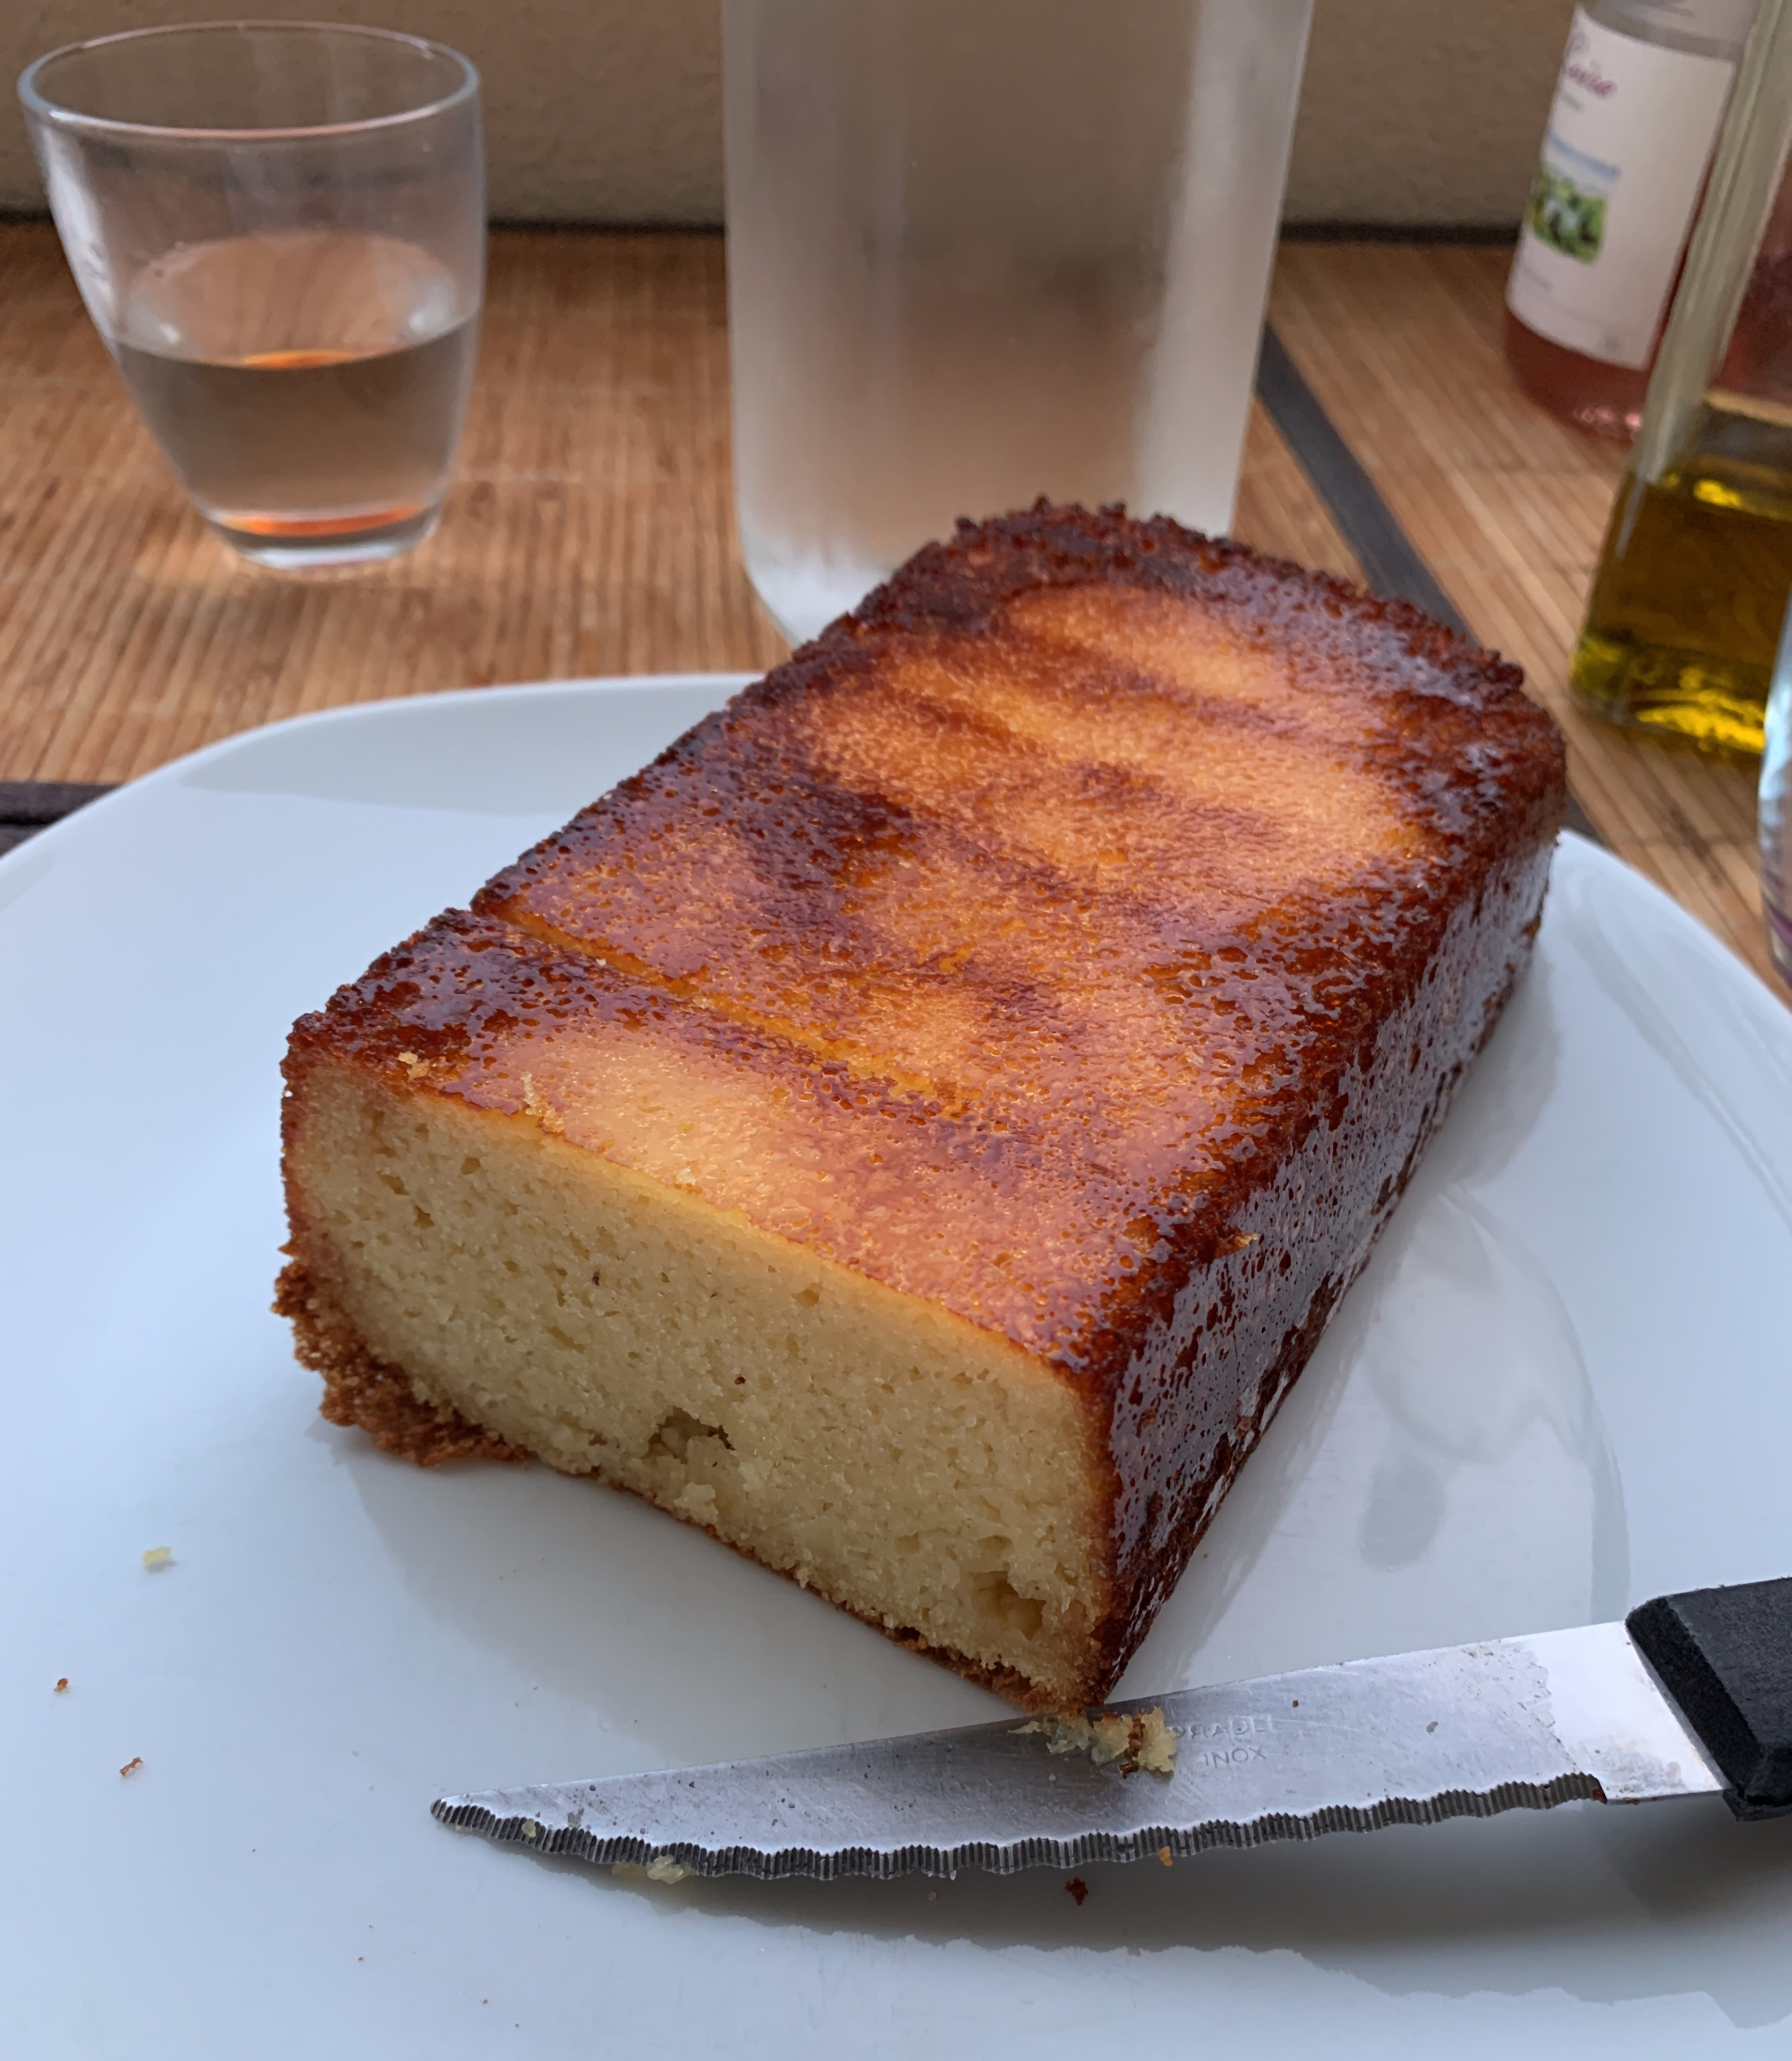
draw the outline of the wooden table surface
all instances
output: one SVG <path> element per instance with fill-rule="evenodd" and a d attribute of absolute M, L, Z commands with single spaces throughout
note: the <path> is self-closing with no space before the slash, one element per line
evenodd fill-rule
<path fill-rule="evenodd" d="M 438 534 L 415 554 L 379 569 L 299 579 L 238 562 L 189 510 L 141 427 L 79 303 L 48 225 L 0 222 L 0 825 L 41 820 L 93 785 L 126 780 L 221 735 L 333 704 L 455 686 L 623 672 L 767 667 L 785 649 L 745 579 L 733 528 L 722 246 L 708 234 L 509 230 L 494 235 L 479 374 L 458 472 Z M 1499 350 L 1504 250 L 1443 245 L 1289 242 L 1282 250 L 1271 298 L 1272 345 L 1250 432 L 1234 530 L 1255 546 L 1449 607 L 1477 636 L 1516 659 L 1569 734 L 1571 787 L 1587 824 L 1760 970 L 1767 969 L 1754 866 L 1753 767 L 1615 731 L 1582 718 L 1568 701 L 1565 673 L 1621 456 L 1536 410 L 1512 385 Z"/>

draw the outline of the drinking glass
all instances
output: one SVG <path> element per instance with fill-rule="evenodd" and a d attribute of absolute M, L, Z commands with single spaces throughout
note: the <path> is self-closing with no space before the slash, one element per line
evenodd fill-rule
<path fill-rule="evenodd" d="M 456 51 L 410 36 L 337 25 L 230 22 L 137 31 L 86 42 L 41 57 L 23 73 L 18 88 L 56 223 L 83 300 L 150 430 L 200 514 L 233 548 L 258 563 L 291 570 L 386 558 L 421 542 L 438 518 L 470 387 L 484 278 L 484 186 L 477 71 Z"/>
<path fill-rule="evenodd" d="M 744 559 L 761 598 L 794 640 L 808 637 L 960 514 L 980 517 L 1049 496 L 1095 505 L 1118 500 L 1217 533 L 1230 525 L 1312 0 L 723 0 L 728 254 L 738 505 Z"/>

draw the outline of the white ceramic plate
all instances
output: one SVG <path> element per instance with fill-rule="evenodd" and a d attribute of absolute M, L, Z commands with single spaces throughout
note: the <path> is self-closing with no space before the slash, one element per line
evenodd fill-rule
<path fill-rule="evenodd" d="M 231 740 L 124 790 L 0 861 L 1 1739 L 6 1773 L 0 2047 L 21 2058 L 726 2054 L 1073 2056 L 1202 2051 L 1598 2055 L 1786 2051 L 1792 2015 L 1792 1822 L 1738 1827 L 1714 1799 L 1626 1811 L 1591 1807 L 1089 1875 L 1080 1907 L 1056 1874 L 942 1883 L 634 1886 L 448 1835 L 426 1813 L 438 1792 L 761 1752 L 992 1716 L 994 1701 L 635 1501 L 538 1469 L 415 1471 L 326 1426 L 267 1302 L 279 1241 L 276 1068 L 291 1018 L 722 699 L 727 678 L 551 685 L 356 708 Z M 1658 1590 L 1792 1571 L 1792 1018 L 1682 912 L 1609 857 L 1564 840 L 1535 965 L 1383 1242 L 1126 1678 L 1130 1691 L 1603 1618 Z"/>

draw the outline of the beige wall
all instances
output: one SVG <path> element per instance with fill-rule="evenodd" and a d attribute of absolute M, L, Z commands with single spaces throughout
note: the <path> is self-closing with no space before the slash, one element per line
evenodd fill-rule
<path fill-rule="evenodd" d="M 0 72 L 10 79 L 34 54 L 80 37 L 162 22 L 252 14 L 376 23 L 434 35 L 466 50 L 485 74 L 492 210 L 501 218 L 684 222 L 719 221 L 722 198 L 717 0 L 0 0 Z M 1293 221 L 1487 225 L 1515 221 L 1532 166 L 1573 0 L 1318 0 L 1287 210 Z M 42 199 L 10 93 L 0 109 L 0 208 L 38 208 Z"/>
<path fill-rule="evenodd" d="M 1287 210 L 1290 221 L 1439 224 L 1516 224 L 1532 175 L 1574 0 L 1317 0 L 1305 86 L 1294 142 Z"/>

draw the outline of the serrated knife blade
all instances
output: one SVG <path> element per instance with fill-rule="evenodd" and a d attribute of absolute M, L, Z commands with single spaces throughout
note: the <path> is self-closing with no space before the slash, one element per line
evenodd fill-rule
<path fill-rule="evenodd" d="M 1742 1815 L 1766 1815 L 1785 1803 L 1778 1789 L 1754 1798 L 1692 1688 L 1670 1668 L 1678 1704 L 1638 1648 L 1662 1666 L 1662 1649 L 1643 1622 L 1648 1611 L 1768 1592 L 1774 1638 L 1792 1623 L 1792 1582 L 1661 1599 L 1618 1623 L 1356 1662 L 1108 1705 L 1123 1717 L 1159 1711 L 1177 1742 L 1173 1771 L 1163 1775 L 1066 1747 L 1066 1735 L 1017 1714 L 991 1724 L 718 1765 L 443 1797 L 433 1807 L 444 1824 L 538 1852 L 704 1875 L 875 1877 L 1130 1860 L 1532 1808 L 1582 1799 L 1614 1804 L 1724 1791 Z M 1792 1643 L 1781 1640 L 1770 1700 L 1777 1713 L 1792 1703 Z M 1717 1750 L 1702 1745 L 1682 1706 Z"/>

